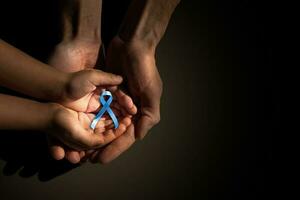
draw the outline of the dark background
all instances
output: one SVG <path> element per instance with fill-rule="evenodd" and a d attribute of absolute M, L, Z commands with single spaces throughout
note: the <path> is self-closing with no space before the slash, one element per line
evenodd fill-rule
<path fill-rule="evenodd" d="M 162 100 L 162 120 L 148 135 L 143 141 L 136 142 L 132 148 L 110 164 L 104 166 L 88 164 L 81 166 L 74 166 L 64 161 L 56 162 L 49 157 L 43 135 L 39 133 L 25 132 L 20 133 L 4 131 L 0 132 L 0 199 L 93 199 L 182 199 L 269 199 L 278 192 L 270 189 L 276 184 L 273 173 L 272 150 L 272 134 L 280 127 L 279 106 L 280 85 L 277 74 L 277 70 L 272 63 L 274 14 L 272 4 L 266 1 L 229 0 L 185 1 L 181 2 L 173 16 L 168 29 L 157 50 L 157 64 L 164 83 L 164 92 Z M 45 60 L 59 39 L 59 23 L 56 1 L 20 1 L 1 3 L 1 26 L 0 37 L 40 60 Z M 103 39 L 106 44 L 117 31 L 128 1 L 112 1 L 105 0 L 103 10 Z"/>

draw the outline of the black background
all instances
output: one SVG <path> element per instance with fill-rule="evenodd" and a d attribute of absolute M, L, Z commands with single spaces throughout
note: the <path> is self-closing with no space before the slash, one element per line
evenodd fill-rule
<path fill-rule="evenodd" d="M 111 199 L 186 199 L 269 199 L 271 195 L 276 195 L 276 191 L 271 190 L 274 183 L 272 155 L 272 136 L 274 131 L 280 127 L 279 106 L 280 85 L 277 74 L 277 70 L 272 63 L 274 14 L 272 4 L 266 1 L 229 0 L 231 1 L 181 1 L 170 22 L 169 27 L 157 50 L 157 64 L 164 83 L 164 92 L 162 100 L 162 119 L 159 125 L 154 128 L 143 141 L 138 142 L 118 159 L 106 166 L 86 164 L 82 166 L 74 166 L 64 161 L 55 162 L 48 156 L 43 134 L 28 132 L 21 133 L 2 131 L 0 135 L 0 199 L 80 199 L 84 198 Z M 44 62 L 54 46 L 59 40 L 59 21 L 56 1 L 12 1 L 1 4 L 1 38 Z M 127 1 L 109 1 L 105 0 L 103 10 L 102 36 L 106 45 L 117 30 L 127 7 Z"/>

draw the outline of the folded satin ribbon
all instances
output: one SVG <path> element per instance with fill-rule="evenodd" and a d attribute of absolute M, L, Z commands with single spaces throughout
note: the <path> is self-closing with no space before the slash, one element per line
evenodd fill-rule
<path fill-rule="evenodd" d="M 110 105 L 112 102 L 113 98 L 111 92 L 107 91 L 104 90 L 100 96 L 99 100 L 102 107 L 101 109 L 95 117 L 92 122 L 90 126 L 93 130 L 95 129 L 96 125 L 105 112 L 107 111 L 107 112 L 111 118 L 114 124 L 115 129 L 119 127 L 118 121 L 115 115 L 112 110 L 111 111 Z M 105 96 L 109 96 L 108 100 L 106 101 L 104 97 Z"/>

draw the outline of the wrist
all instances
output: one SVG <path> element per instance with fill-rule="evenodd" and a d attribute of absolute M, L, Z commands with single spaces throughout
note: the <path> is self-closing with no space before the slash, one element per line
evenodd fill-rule
<path fill-rule="evenodd" d="M 67 85 L 69 81 L 70 77 L 70 74 L 68 73 L 60 72 L 60 70 L 58 74 L 57 74 L 54 82 L 53 85 L 50 85 L 51 91 L 48 93 L 50 93 L 48 100 L 52 101 L 53 102 L 60 102 L 64 99 L 66 95 Z"/>
<path fill-rule="evenodd" d="M 92 42 L 101 42 L 101 19 L 102 1 L 100 0 L 80 0 L 82 1 L 78 1 L 78 16 L 77 29 L 75 38 Z"/>
<path fill-rule="evenodd" d="M 46 103 L 44 108 L 45 110 L 43 114 L 44 117 L 45 115 L 45 119 L 40 121 L 40 129 L 45 131 L 52 130 L 50 129 L 54 126 L 55 120 L 55 116 L 65 108 L 59 104 L 55 103 Z M 44 114 L 45 113 L 47 114 Z"/>
<path fill-rule="evenodd" d="M 91 25 L 85 24 L 87 25 L 79 25 L 78 30 L 74 37 L 74 40 L 77 40 L 91 43 L 100 44 L 102 43 L 101 38 L 100 27 L 94 27 Z"/>
<path fill-rule="evenodd" d="M 121 31 L 118 33 L 118 37 L 124 42 L 128 44 L 140 45 L 139 46 L 143 48 L 141 49 L 144 50 L 155 51 L 156 48 L 159 42 L 159 39 L 155 37 L 149 32 L 146 34 L 140 32 L 139 30 L 135 30 L 135 31 L 130 37 L 126 31 Z"/>
<path fill-rule="evenodd" d="M 174 10 L 178 4 L 180 0 L 166 0 L 162 1 L 144 0 L 132 0 L 119 31 L 120 38 L 126 42 L 129 41 L 138 41 L 142 43 L 146 46 L 150 48 L 155 49 L 165 32 L 171 16 Z"/>
<path fill-rule="evenodd" d="M 102 41 L 100 37 L 92 37 L 94 36 L 89 37 L 85 35 L 77 34 L 75 34 L 75 35 L 69 38 L 67 37 L 65 38 L 64 36 L 60 43 L 59 42 L 56 46 L 56 48 L 63 48 L 71 46 L 78 46 L 78 47 L 82 46 L 86 46 L 88 45 L 93 47 L 97 47 L 99 49 L 102 43 Z"/>
<path fill-rule="evenodd" d="M 156 48 L 156 43 L 148 42 L 148 41 L 137 38 L 133 38 L 129 40 L 124 40 L 121 35 L 117 35 L 113 40 L 112 42 L 118 44 L 118 43 L 122 45 L 125 49 L 128 54 L 134 54 L 134 55 L 138 54 L 144 57 L 154 57 Z"/>
<path fill-rule="evenodd" d="M 79 40 L 102 44 L 101 43 L 101 18 L 102 0 L 81 0 L 77 1 L 72 1 L 62 2 L 63 6 L 62 13 L 63 11 L 62 18 L 62 42 L 69 42 L 73 40 Z"/>

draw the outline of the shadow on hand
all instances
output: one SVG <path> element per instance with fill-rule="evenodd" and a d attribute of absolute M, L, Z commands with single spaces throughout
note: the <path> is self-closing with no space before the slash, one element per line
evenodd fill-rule
<path fill-rule="evenodd" d="M 57 161 L 51 158 L 50 154 L 48 152 L 48 147 L 45 133 L 30 131 L 0 131 L 0 159 L 6 161 L 6 163 L 3 169 L 3 174 L 7 176 L 13 175 L 17 173 L 22 177 L 27 178 L 37 175 L 39 180 L 43 182 L 48 181 L 69 171 L 79 166 L 72 164 L 65 160 Z"/>

